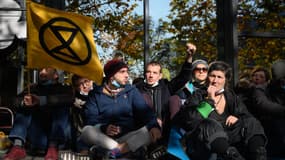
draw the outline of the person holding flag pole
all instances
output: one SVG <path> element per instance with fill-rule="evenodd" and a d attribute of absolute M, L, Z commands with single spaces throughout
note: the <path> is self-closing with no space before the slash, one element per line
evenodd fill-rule
<path fill-rule="evenodd" d="M 58 148 L 60 144 L 66 144 L 70 136 L 69 121 L 69 108 L 72 104 L 72 87 L 58 83 L 58 73 L 56 69 L 49 67 L 39 70 L 39 82 L 30 86 L 28 84 L 28 89 L 18 96 L 17 100 L 15 102 L 15 106 L 17 107 L 15 121 L 9 135 L 9 139 L 13 142 L 13 146 L 8 153 L 4 156 L 4 160 L 16 160 L 26 158 L 26 152 L 24 147 L 28 138 L 32 150 L 37 150 L 44 151 L 47 149 L 45 160 L 56 160 L 58 156 Z"/>
<path fill-rule="evenodd" d="M 55 69 L 60 69 L 69 72 L 74 73 L 92 80 L 99 85 L 102 83 L 103 75 L 103 70 L 97 54 L 93 36 L 92 23 L 94 23 L 91 17 L 83 16 L 78 14 L 62 11 L 44 6 L 29 0 L 26 1 L 27 11 L 27 64 L 26 68 L 35 69 L 41 69 L 40 76 L 40 82 L 32 87 L 30 93 L 23 93 L 16 102 L 22 112 L 17 112 L 16 119 L 9 137 L 13 140 L 14 145 L 7 155 L 4 156 L 4 160 L 15 160 L 22 159 L 27 155 L 23 147 L 29 132 L 36 135 L 31 136 L 36 139 L 38 144 L 44 149 L 49 142 L 49 147 L 44 160 L 58 160 L 57 150 L 58 144 L 66 140 L 66 128 L 68 121 L 67 116 L 69 114 L 64 112 L 69 110 L 66 106 L 72 106 L 72 89 L 58 83 L 58 75 Z M 46 133 L 48 138 L 42 138 L 43 134 L 36 132 L 31 132 L 30 126 L 42 124 L 43 122 L 47 122 L 44 128 L 35 127 L 42 133 Z M 62 110 L 58 112 L 47 111 L 45 110 Z M 46 126 L 49 132 L 44 132 Z M 41 121 L 43 117 L 49 118 Z M 36 112 L 41 112 L 41 114 L 35 114 Z M 50 123 L 51 128 L 47 127 Z"/>

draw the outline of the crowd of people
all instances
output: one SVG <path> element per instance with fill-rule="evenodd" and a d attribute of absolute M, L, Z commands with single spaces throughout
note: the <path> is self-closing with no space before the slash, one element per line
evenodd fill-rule
<path fill-rule="evenodd" d="M 16 111 L 13 127 L 9 133 L 9 138 L 13 145 L 3 158 L 5 160 L 18 160 L 26 158 L 26 148 L 35 153 L 45 154 L 45 160 L 58 160 L 58 149 L 67 148 L 77 153 L 89 155 L 94 159 L 106 158 L 113 159 L 125 157 L 132 159 L 179 159 L 167 153 L 170 131 L 173 126 L 183 131 L 181 142 L 189 159 L 198 160 L 218 159 L 229 160 L 265 160 L 269 157 L 285 158 L 285 130 L 283 126 L 285 121 L 285 60 L 278 60 L 272 63 L 271 72 L 267 69 L 262 67 L 256 67 L 249 73 L 242 76 L 236 86 L 230 88 L 229 84 L 232 78 L 232 71 L 230 65 L 222 61 L 215 61 L 210 63 L 202 59 L 192 60 L 197 47 L 191 43 L 187 43 L 185 62 L 181 67 L 181 71 L 171 80 L 164 79 L 162 73 L 162 65 L 156 61 L 149 62 L 146 66 L 145 78 L 129 84 L 129 69 L 127 63 L 123 59 L 115 58 L 107 62 L 104 66 L 104 77 L 102 85 L 97 85 L 93 81 L 78 75 L 73 75 L 71 79 L 73 85 L 69 86 L 58 82 L 59 74 L 55 68 L 47 67 L 39 70 L 39 83 L 29 86 L 15 101 Z"/>

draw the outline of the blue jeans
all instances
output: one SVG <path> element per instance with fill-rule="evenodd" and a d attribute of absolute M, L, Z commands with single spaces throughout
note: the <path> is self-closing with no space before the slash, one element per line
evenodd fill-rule
<path fill-rule="evenodd" d="M 38 108 L 34 110 L 19 112 L 16 113 L 15 119 L 13 127 L 10 132 L 9 137 L 12 140 L 16 138 L 21 139 L 25 143 L 27 138 L 31 144 L 33 148 L 43 149 L 47 148 L 49 142 L 55 142 L 61 144 L 66 142 L 71 138 L 70 134 L 69 111 L 69 107 L 59 107 L 57 108 Z"/>

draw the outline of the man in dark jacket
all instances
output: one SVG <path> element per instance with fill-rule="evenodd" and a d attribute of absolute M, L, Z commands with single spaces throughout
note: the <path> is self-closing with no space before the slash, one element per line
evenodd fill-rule
<path fill-rule="evenodd" d="M 138 83 L 137 87 L 143 95 L 148 104 L 153 110 L 158 117 L 157 122 L 161 125 L 163 132 L 162 131 L 163 136 L 160 142 L 164 145 L 167 145 L 170 128 L 170 109 L 169 102 L 169 98 L 173 95 L 187 83 L 191 79 L 192 59 L 193 55 L 196 50 L 196 46 L 188 42 L 187 47 L 187 52 L 186 59 L 179 74 L 169 82 L 167 79 L 162 79 L 162 67 L 160 63 L 153 61 L 147 64 L 145 75 L 146 78 L 144 83 Z M 173 107 L 181 107 L 179 106 L 170 106 Z M 178 109 L 172 109 L 175 110 L 180 110 Z"/>
<path fill-rule="evenodd" d="M 161 132 L 155 116 L 144 100 L 137 88 L 128 84 L 128 80 L 129 76 L 128 71 L 128 66 L 121 60 L 114 59 L 105 64 L 104 69 L 105 76 L 104 85 L 96 87 L 90 92 L 89 97 L 86 103 L 85 116 L 86 120 L 84 124 L 88 125 L 84 127 L 82 132 L 81 139 L 86 143 L 92 146 L 93 145 L 108 151 L 108 158 L 119 158 L 123 156 L 127 153 L 135 152 L 140 148 L 154 142 L 161 137 Z"/>
<path fill-rule="evenodd" d="M 24 145 L 28 136 L 32 145 L 38 149 L 45 150 L 48 148 L 45 160 L 56 160 L 58 157 L 58 145 L 66 142 L 68 137 L 69 115 L 69 107 L 72 103 L 72 88 L 61 84 L 58 81 L 59 76 L 55 68 L 46 67 L 39 71 L 39 83 L 32 86 L 22 94 L 21 94 L 17 100 L 17 104 L 18 108 L 12 130 L 10 132 L 9 137 L 13 142 L 14 145 L 7 155 L 4 156 L 4 160 L 16 160 L 25 158 L 26 154 L 24 147 Z"/>
<path fill-rule="evenodd" d="M 254 103 L 253 108 L 257 114 L 257 116 L 261 121 L 266 133 L 268 137 L 268 143 L 267 148 L 269 156 L 273 156 L 285 158 L 285 130 L 284 126 L 285 122 L 285 61 L 283 58 L 282 60 L 278 60 L 273 63 L 271 68 L 272 74 L 272 79 L 268 85 L 265 89 L 262 87 L 258 87 L 254 90 L 253 95 L 253 99 Z"/>

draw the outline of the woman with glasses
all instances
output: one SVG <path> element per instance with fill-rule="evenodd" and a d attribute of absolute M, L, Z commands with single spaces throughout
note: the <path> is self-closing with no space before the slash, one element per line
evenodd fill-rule
<path fill-rule="evenodd" d="M 192 64 L 192 76 L 193 78 L 192 83 L 194 87 L 194 89 L 201 88 L 199 87 L 204 86 L 207 78 L 208 64 L 205 60 L 197 59 L 199 60 L 195 60 Z"/>
<path fill-rule="evenodd" d="M 191 96 L 195 90 L 205 87 L 206 83 L 208 67 L 208 63 L 205 60 L 199 59 L 192 62 L 191 72 L 189 76 L 188 74 L 190 80 L 184 85 L 184 87 L 177 92 L 176 95 L 171 96 L 169 99 L 170 112 L 170 116 L 171 120 L 173 119 L 184 103 L 186 101 L 187 97 Z M 172 144 L 178 144 L 181 140 L 184 131 L 180 129 L 174 124 L 172 124 L 170 134 L 169 138 L 170 137 L 171 137 L 168 144 L 169 148 L 175 148 L 175 150 L 168 149 L 168 152 L 173 154 L 175 156 L 180 159 L 185 159 L 185 157 L 176 154 L 178 149 L 179 150 L 185 150 L 180 146 L 178 146 L 172 147 Z M 193 150 L 188 146 L 186 147 L 188 151 Z M 179 138 L 172 138 L 177 136 L 174 135 L 180 135 Z"/>
<path fill-rule="evenodd" d="M 199 59 L 192 62 L 192 76 L 191 74 L 192 79 L 186 83 L 184 87 L 177 93 L 181 100 L 183 105 L 188 96 L 189 96 L 197 89 L 201 88 L 206 85 L 205 84 L 207 78 L 208 64 L 205 60 Z"/>

